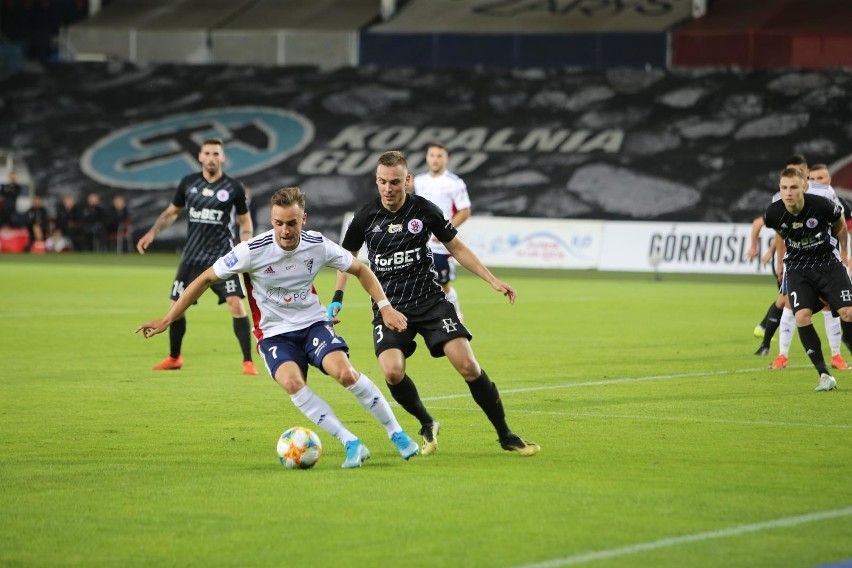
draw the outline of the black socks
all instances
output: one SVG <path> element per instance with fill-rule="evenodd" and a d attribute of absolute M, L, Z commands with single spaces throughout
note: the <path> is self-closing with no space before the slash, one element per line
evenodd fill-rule
<path fill-rule="evenodd" d="M 243 357 L 243 361 L 252 361 L 251 348 L 251 330 L 248 316 L 238 318 L 233 318 L 233 330 L 239 342 Z"/>
<path fill-rule="evenodd" d="M 186 332 L 187 323 L 185 317 L 183 317 L 178 320 L 172 322 L 169 328 L 170 356 L 175 359 L 181 355 L 182 340 Z"/>
<path fill-rule="evenodd" d="M 408 413 L 417 418 L 421 425 L 426 426 L 434 421 L 433 417 L 428 413 L 419 396 L 416 386 L 407 373 L 398 384 L 394 385 L 387 383 L 390 392 L 395 401 L 403 407 Z"/>
<path fill-rule="evenodd" d="M 467 383 L 473 397 L 476 402 L 484 412 L 498 433 L 498 437 L 502 440 L 506 438 L 511 432 L 505 420 L 505 411 L 496 386 L 489 378 L 483 369 L 481 375 L 476 379 Z"/>

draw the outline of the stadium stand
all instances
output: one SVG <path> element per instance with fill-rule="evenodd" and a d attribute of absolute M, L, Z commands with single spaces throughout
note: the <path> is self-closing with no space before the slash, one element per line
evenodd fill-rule
<path fill-rule="evenodd" d="M 792 67 L 815 69 L 852 66 L 852 2 L 846 0 L 731 0 L 717 0 L 705 17 L 685 23 L 672 32 L 673 55 L 672 63 L 677 66 L 735 66 L 745 69 Z"/>

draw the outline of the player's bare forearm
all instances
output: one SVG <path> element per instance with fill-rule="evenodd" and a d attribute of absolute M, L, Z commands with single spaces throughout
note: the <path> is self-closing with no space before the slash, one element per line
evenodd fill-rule
<path fill-rule="evenodd" d="M 347 272 L 357 278 L 362 287 L 378 305 L 384 304 L 379 310 L 384 322 L 386 326 L 396 331 L 404 331 L 407 326 L 407 319 L 403 314 L 392 307 L 387 300 L 386 294 L 377 278 L 370 268 L 365 265 L 355 258 L 351 267 Z"/>
<path fill-rule="evenodd" d="M 766 225 L 762 217 L 758 217 L 753 220 L 750 244 L 747 254 L 747 260 L 753 260 L 758 255 L 758 240 L 760 231 Z"/>
<path fill-rule="evenodd" d="M 169 207 L 159 215 L 153 226 L 150 228 L 149 232 L 155 236 L 172 225 L 177 218 L 179 211 Z"/>
<path fill-rule="evenodd" d="M 237 216 L 238 224 L 239 222 L 240 232 L 239 237 L 240 241 L 246 241 L 252 238 L 254 230 L 253 224 L 249 213 L 245 213 Z"/>
<path fill-rule="evenodd" d="M 137 249 L 140 254 L 144 254 L 155 238 L 158 233 L 172 225 L 175 221 L 181 209 L 171 203 L 159 216 L 152 227 L 141 237 L 137 243 Z"/>
<path fill-rule="evenodd" d="M 181 318 L 184 314 L 212 284 L 219 280 L 212 267 L 208 269 L 187 286 L 179 298 L 171 306 L 166 315 L 162 318 L 142 324 L 136 328 L 135 333 L 142 331 L 144 336 L 148 338 L 163 332 L 168 328 L 171 323 Z"/>
<path fill-rule="evenodd" d="M 466 221 L 471 215 L 471 208 L 466 208 L 458 211 L 456 213 L 452 218 L 451 221 L 454 227 L 458 227 Z"/>
<path fill-rule="evenodd" d="M 508 297 L 510 304 L 514 304 L 516 296 L 515 290 L 507 284 L 497 279 L 475 254 L 472 250 L 467 247 L 458 237 L 454 237 L 451 241 L 444 243 L 448 250 L 453 256 L 453 258 L 468 270 L 481 278 L 490 284 L 493 289 Z"/>

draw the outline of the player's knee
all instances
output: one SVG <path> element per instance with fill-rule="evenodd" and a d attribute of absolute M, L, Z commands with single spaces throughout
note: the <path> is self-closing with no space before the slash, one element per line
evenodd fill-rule
<path fill-rule="evenodd" d="M 290 395 L 294 395 L 305 386 L 304 380 L 300 377 L 287 374 L 276 374 L 275 381 Z"/>
<path fill-rule="evenodd" d="M 383 368 L 384 377 L 386 382 L 391 385 L 395 385 L 401 382 L 405 375 L 405 370 L 397 367 L 391 368 Z"/>
<path fill-rule="evenodd" d="M 838 310 L 838 314 L 841 319 L 846 322 L 852 322 L 852 307 L 843 307 Z"/>
<path fill-rule="evenodd" d="M 353 368 L 350 364 L 336 374 L 335 379 L 343 386 L 348 388 L 356 383 L 360 376 L 360 373 Z"/>
<path fill-rule="evenodd" d="M 458 371 L 466 381 L 473 381 L 481 375 L 481 369 L 475 359 L 466 359 L 456 366 Z"/>

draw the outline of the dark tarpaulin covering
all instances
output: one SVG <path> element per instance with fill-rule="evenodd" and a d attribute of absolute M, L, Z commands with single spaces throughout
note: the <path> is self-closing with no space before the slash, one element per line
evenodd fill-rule
<path fill-rule="evenodd" d="M 300 185 L 308 194 L 309 227 L 337 239 L 343 214 L 376 194 L 373 176 L 376 156 L 388 148 L 408 151 L 414 171 L 421 171 L 426 141 L 438 140 L 450 146 L 451 166 L 466 181 L 476 215 L 672 221 L 748 222 L 766 207 L 786 157 L 797 151 L 813 162 L 842 163 L 850 153 L 852 133 L 851 72 L 762 71 L 745 74 L 724 70 L 676 71 L 617 69 L 604 71 L 530 70 L 513 72 L 425 71 L 408 68 L 349 68 L 325 72 L 310 68 L 191 66 L 136 67 L 123 64 L 56 64 L 21 72 L 0 83 L 0 147 L 11 148 L 28 163 L 37 192 L 54 196 L 100 191 L 106 200 L 115 192 L 127 194 L 136 232 L 147 229 L 167 204 L 181 175 L 197 169 L 197 143 L 210 134 L 226 139 L 227 171 L 251 188 L 259 208 L 259 229 L 267 228 L 268 195 L 284 185 Z M 179 246 L 184 225 L 179 223 L 154 243 L 162 248 Z M 847 172 L 835 171 L 836 179 L 849 179 Z"/>

